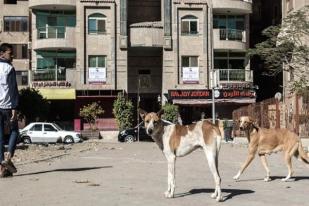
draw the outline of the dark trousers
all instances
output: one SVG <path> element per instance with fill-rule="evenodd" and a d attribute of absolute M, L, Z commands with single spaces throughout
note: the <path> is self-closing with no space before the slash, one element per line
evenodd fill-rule
<path fill-rule="evenodd" d="M 19 135 L 18 124 L 17 120 L 13 121 L 10 121 L 10 119 L 12 115 L 12 111 L 9 109 L 0 109 L 0 164 L 4 159 L 4 155 L 5 149 L 4 147 L 7 141 L 6 141 L 8 137 L 8 151 L 11 155 L 11 157 L 13 157 L 16 147 L 18 135 Z M 5 125 L 6 123 L 9 127 L 9 133 L 7 134 L 5 134 Z"/>

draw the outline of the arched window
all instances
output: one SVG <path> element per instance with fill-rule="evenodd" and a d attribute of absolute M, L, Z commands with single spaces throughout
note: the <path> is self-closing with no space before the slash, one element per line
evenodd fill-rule
<path fill-rule="evenodd" d="M 198 18 L 194 16 L 190 15 L 186 16 L 181 19 L 181 34 L 184 35 L 193 35 L 198 34 Z"/>
<path fill-rule="evenodd" d="M 102 34 L 106 32 L 106 16 L 102 14 L 98 13 L 96 13 L 88 16 L 88 34 Z"/>

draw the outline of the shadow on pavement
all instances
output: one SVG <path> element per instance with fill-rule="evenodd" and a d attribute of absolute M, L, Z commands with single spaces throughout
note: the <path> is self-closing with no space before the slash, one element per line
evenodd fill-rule
<path fill-rule="evenodd" d="M 254 192 L 253 190 L 249 190 L 233 189 L 222 189 L 222 193 L 229 193 L 228 195 L 224 196 L 223 197 L 223 201 L 225 201 L 234 197 L 235 196 L 245 194 L 255 193 Z M 203 189 L 193 189 L 186 193 L 175 194 L 175 198 L 187 196 L 187 195 L 191 195 L 201 193 L 213 193 L 214 191 L 214 189 L 211 189 L 205 188 Z"/>
<path fill-rule="evenodd" d="M 54 172 L 75 172 L 91 170 L 97 169 L 108 168 L 112 168 L 112 166 L 102 166 L 100 167 L 89 167 L 73 168 L 66 168 L 60 169 L 48 170 L 36 172 L 31 173 L 19 174 L 13 176 L 21 176 L 34 175 L 47 173 Z"/>
<path fill-rule="evenodd" d="M 294 181 L 305 180 L 309 180 L 309 176 L 293 176 L 286 182 Z M 286 177 L 284 176 L 271 176 L 269 177 L 273 180 L 280 179 L 280 180 Z"/>

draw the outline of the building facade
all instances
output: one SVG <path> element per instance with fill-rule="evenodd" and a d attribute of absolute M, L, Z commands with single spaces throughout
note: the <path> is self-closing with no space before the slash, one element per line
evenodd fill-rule
<path fill-rule="evenodd" d="M 169 102 L 180 106 L 180 113 L 185 124 L 200 119 L 202 114 L 211 119 L 212 95 L 216 103 L 216 118 L 231 118 L 233 109 L 237 107 L 255 102 L 255 92 L 253 82 L 253 73 L 250 69 L 249 61 L 244 54 L 249 47 L 249 16 L 252 11 L 252 0 L 146 0 L 142 1 L 134 0 L 57 0 L 43 1 L 37 0 L 21 1 L 15 0 L 5 5 L 9 13 L 3 15 L 4 20 L 11 14 L 8 9 L 24 11 L 17 16 L 28 16 L 27 32 L 20 32 L 15 35 L 25 36 L 24 41 L 28 46 L 28 59 L 24 61 L 23 71 L 28 71 L 28 85 L 36 88 L 51 102 L 52 110 L 51 119 L 59 118 L 63 120 L 71 121 L 75 120 L 75 130 L 80 128 L 79 109 L 87 103 L 94 101 L 100 101 L 105 111 L 101 126 L 113 127 L 114 123 L 112 112 L 112 104 L 118 92 L 122 92 L 130 98 L 136 107 L 141 107 L 148 111 L 157 111 L 162 104 Z M 13 39 L 8 39 L 11 33 L 5 31 L 0 34 L 2 41 L 14 43 Z"/>
<path fill-rule="evenodd" d="M 18 86 L 23 87 L 28 86 L 29 82 L 28 77 L 28 73 L 30 66 L 30 51 L 29 23 L 29 14 L 28 1 L 11 1 L 5 0 L 0 2 L 0 38 L 0 43 L 7 42 L 12 44 L 15 56 L 14 65 L 16 70 Z"/>

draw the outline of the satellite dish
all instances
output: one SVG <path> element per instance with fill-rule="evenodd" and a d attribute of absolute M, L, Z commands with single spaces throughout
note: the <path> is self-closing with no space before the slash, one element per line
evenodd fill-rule
<path fill-rule="evenodd" d="M 275 97 L 276 100 L 280 101 L 282 98 L 282 94 L 279 92 L 277 92 L 274 97 Z"/>

